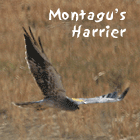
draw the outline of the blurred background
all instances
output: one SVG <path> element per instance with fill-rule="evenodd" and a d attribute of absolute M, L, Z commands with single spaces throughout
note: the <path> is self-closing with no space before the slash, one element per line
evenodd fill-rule
<path fill-rule="evenodd" d="M 62 1 L 54 0 L 53 1 L 47 0 L 29 0 L 1 0 L 0 3 L 0 139 L 7 140 L 21 140 L 52 139 L 56 140 L 60 139 L 101 140 L 140 140 L 140 80 L 140 22 L 140 0 L 120 0 L 116 1 L 110 0 L 104 1 L 100 0 L 60 0 Z M 85 98 L 97 96 L 112 92 L 116 89 L 121 93 L 127 86 L 131 86 L 127 96 L 123 101 L 115 103 L 97 104 L 86 105 L 80 106 L 80 110 L 73 112 L 62 111 L 50 108 L 44 111 L 35 111 L 31 109 L 23 109 L 12 105 L 11 102 L 35 101 L 44 98 L 40 90 L 33 78 L 28 68 L 25 58 L 25 53 L 24 32 L 22 27 L 25 27 L 28 31 L 28 26 L 30 26 L 36 39 L 40 36 L 45 51 L 49 59 L 60 75 L 61 75 L 63 84 L 66 91 L 67 96 L 72 97 L 85 97 Z M 111 12 L 118 8 L 118 13 L 126 11 L 125 20 L 121 21 L 119 14 L 115 14 L 113 20 L 109 21 L 104 18 L 103 22 L 96 23 L 85 18 L 84 20 L 72 21 L 69 19 L 65 21 L 57 18 L 49 21 L 49 13 L 51 8 L 55 13 L 58 8 L 63 12 L 69 13 L 74 12 L 80 13 L 83 9 L 85 13 L 94 12 L 96 14 L 100 12 L 106 13 L 109 11 Z M 126 28 L 126 33 L 124 33 L 124 37 L 119 37 L 115 39 L 110 36 L 109 38 L 96 36 L 86 38 L 81 35 L 80 38 L 72 37 L 72 32 L 74 25 L 80 26 L 81 24 L 83 29 L 102 29 L 109 25 L 110 29 L 122 29 Z"/>

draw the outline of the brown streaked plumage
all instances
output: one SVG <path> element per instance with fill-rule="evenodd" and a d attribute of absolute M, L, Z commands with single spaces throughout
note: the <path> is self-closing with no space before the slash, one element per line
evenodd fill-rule
<path fill-rule="evenodd" d="M 40 38 L 38 38 L 39 44 L 37 42 L 34 37 L 30 28 L 29 26 L 29 29 L 31 36 L 28 34 L 24 27 L 23 28 L 23 29 L 25 32 L 24 36 L 25 38 L 26 58 L 28 65 L 34 77 L 44 96 L 45 96 L 43 100 L 33 102 L 15 103 L 14 104 L 20 107 L 32 107 L 36 109 L 37 110 L 43 110 L 47 108 L 48 107 L 60 108 L 60 109 L 73 111 L 79 109 L 79 105 L 81 104 L 98 103 L 115 102 L 120 101 L 124 98 L 127 93 L 129 89 L 128 87 L 120 96 L 117 96 L 117 92 L 110 93 L 106 95 L 98 96 L 100 97 L 88 98 L 80 98 L 74 99 L 76 98 L 70 98 L 66 96 L 65 91 L 62 84 L 60 76 L 50 62 L 45 54 L 41 43 Z M 39 49 L 40 46 L 40 51 Z"/>

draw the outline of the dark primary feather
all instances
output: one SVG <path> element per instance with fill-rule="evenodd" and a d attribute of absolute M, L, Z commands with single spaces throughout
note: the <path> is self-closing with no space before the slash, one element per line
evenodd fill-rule
<path fill-rule="evenodd" d="M 37 83 L 45 96 L 48 97 L 61 96 L 65 96 L 65 91 L 62 84 L 60 77 L 56 70 L 55 70 L 45 54 L 41 43 L 40 38 L 38 38 L 39 42 L 39 44 L 38 46 L 38 44 L 35 39 L 32 33 L 30 27 L 29 29 L 31 36 L 29 35 L 25 29 L 24 27 L 23 29 L 25 32 L 24 36 L 25 38 L 26 47 L 27 55 L 27 60 L 29 64 L 30 69 L 32 73 L 35 78 Z M 41 51 L 39 50 L 38 49 L 39 46 L 40 44 Z"/>
<path fill-rule="evenodd" d="M 120 96 L 119 99 L 123 99 L 126 95 L 129 90 L 129 86 Z"/>
<path fill-rule="evenodd" d="M 116 98 L 117 96 L 117 92 L 116 91 L 112 93 L 108 93 L 106 96 L 106 98 Z"/>

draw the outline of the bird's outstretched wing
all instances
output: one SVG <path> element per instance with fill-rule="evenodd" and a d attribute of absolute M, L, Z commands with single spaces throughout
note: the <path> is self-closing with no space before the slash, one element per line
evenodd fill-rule
<path fill-rule="evenodd" d="M 129 87 L 125 89 L 123 93 L 119 96 L 118 97 L 116 90 L 115 92 L 100 96 L 93 98 L 72 98 L 78 105 L 83 104 L 87 104 L 102 103 L 117 102 L 122 100 L 126 95 L 129 89 Z"/>
<path fill-rule="evenodd" d="M 31 36 L 28 34 L 24 27 L 23 28 L 24 32 L 25 30 L 24 38 L 25 36 L 25 41 L 26 55 L 27 55 L 26 59 L 29 67 L 38 85 L 42 91 L 45 96 L 48 97 L 61 96 L 65 96 L 65 91 L 62 84 L 61 79 L 59 75 L 52 65 L 49 61 L 47 57 L 44 52 L 40 39 L 41 38 L 38 38 L 39 44 L 37 43 L 29 26 L 29 29 Z M 37 48 L 40 47 L 41 49 L 41 51 Z"/>

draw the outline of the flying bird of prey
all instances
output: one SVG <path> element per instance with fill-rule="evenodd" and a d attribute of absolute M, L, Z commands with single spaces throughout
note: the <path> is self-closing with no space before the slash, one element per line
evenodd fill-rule
<path fill-rule="evenodd" d="M 23 29 L 25 32 L 24 36 L 25 38 L 26 57 L 27 63 L 33 75 L 45 98 L 39 101 L 29 102 L 17 103 L 13 103 L 16 105 L 20 107 L 34 108 L 37 110 L 43 110 L 49 107 L 58 108 L 62 109 L 63 110 L 75 111 L 75 110 L 79 109 L 79 105 L 84 104 L 102 103 L 115 102 L 121 101 L 125 96 L 127 93 L 129 89 L 129 87 L 125 89 L 123 93 L 119 96 L 118 96 L 116 90 L 115 92 L 100 96 L 92 98 L 70 98 L 66 96 L 66 94 L 65 89 L 64 89 L 62 84 L 60 75 L 58 74 L 56 70 L 52 65 L 44 52 L 41 42 L 39 37 L 38 39 L 39 45 L 37 42 L 34 37 L 30 28 L 29 26 L 30 36 L 27 32 L 23 26 Z"/>

